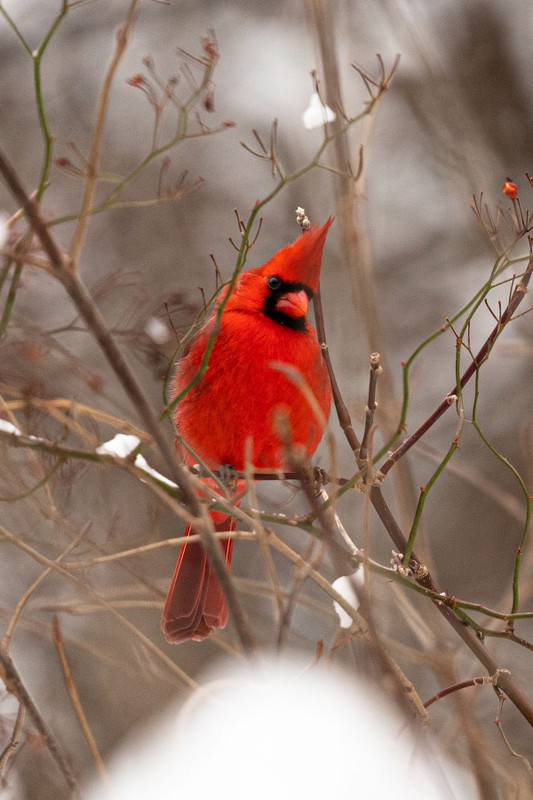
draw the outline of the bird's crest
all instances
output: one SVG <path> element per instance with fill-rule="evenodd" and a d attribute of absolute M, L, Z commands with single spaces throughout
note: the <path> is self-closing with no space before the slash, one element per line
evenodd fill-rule
<path fill-rule="evenodd" d="M 323 249 L 326 237 L 334 218 L 332 215 L 322 227 L 315 223 L 292 243 L 286 246 L 279 251 L 265 264 L 261 268 L 261 273 L 279 276 L 283 281 L 291 283 L 301 283 L 307 285 L 313 292 L 317 291 L 320 275 Z"/>

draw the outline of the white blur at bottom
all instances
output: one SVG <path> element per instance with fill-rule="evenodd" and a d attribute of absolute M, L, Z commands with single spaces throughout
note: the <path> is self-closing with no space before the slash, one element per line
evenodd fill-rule
<path fill-rule="evenodd" d="M 252 671 L 221 661 L 179 712 L 169 713 L 142 732 L 111 761 L 109 789 L 94 785 L 89 800 L 135 800 L 181 798 L 216 798 L 220 800 L 294 800 L 298 798 L 361 798 L 411 800 L 415 797 L 434 800 L 472 800 L 478 795 L 471 785 L 466 789 L 463 776 L 428 749 L 425 734 L 414 737 L 398 714 L 369 687 L 336 670 L 321 665 L 301 673 L 302 666 L 287 660 L 282 663 L 264 662 Z"/>

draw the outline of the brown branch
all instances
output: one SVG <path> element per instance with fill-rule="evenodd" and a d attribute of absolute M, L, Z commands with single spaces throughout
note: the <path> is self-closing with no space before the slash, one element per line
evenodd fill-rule
<path fill-rule="evenodd" d="M 46 439 L 42 437 L 28 436 L 22 433 L 11 432 L 0 429 L 0 438 L 11 447 L 41 451 L 65 460 L 70 458 L 89 461 L 106 465 L 120 463 L 121 459 L 113 456 L 98 453 L 94 450 L 82 450 L 66 446 L 57 442 Z M 300 474 L 289 470 L 273 472 L 259 470 L 251 474 L 251 478 L 255 481 L 284 481 L 299 480 Z M 331 484 L 342 486 L 353 481 L 353 478 L 335 477 L 320 469 L 315 469 L 315 478 L 323 485 Z M 212 470 L 209 475 L 200 468 L 193 467 L 188 469 L 192 474 L 207 477 L 215 476 L 221 477 L 220 471 Z M 236 472 L 236 478 L 246 478 L 245 473 Z M 134 435 L 139 435 L 137 428 Z"/>
<path fill-rule="evenodd" d="M 489 336 L 463 374 L 460 380 L 460 389 L 464 387 L 488 357 L 496 341 L 506 326 L 512 318 L 514 313 L 526 295 L 533 268 L 533 255 L 531 255 L 526 269 L 519 283 L 515 289 L 506 308 Z M 453 403 L 453 399 L 460 392 L 457 383 L 437 408 L 414 433 L 410 436 L 393 452 L 376 473 L 378 477 L 384 477 L 394 465 L 435 423 Z M 533 239 L 530 239 L 530 255 L 533 249 Z"/>
<path fill-rule="evenodd" d="M 495 686 L 498 682 L 499 675 L 493 676 L 480 676 L 464 681 L 457 683 L 442 690 L 434 695 L 425 702 L 424 703 L 424 708 L 428 708 L 433 704 L 443 698 L 463 689 L 476 686 L 487 685 Z"/>
<path fill-rule="evenodd" d="M 0 785 L 4 786 L 4 783 L 10 761 L 14 756 L 19 745 L 22 731 L 26 714 L 26 709 L 24 705 L 19 702 L 19 706 L 15 723 L 10 739 L 8 743 L 0 755 Z"/>
<path fill-rule="evenodd" d="M 438 610 L 491 675 L 498 675 L 498 685 L 529 723 L 533 726 L 533 705 L 517 685 L 507 671 L 500 668 L 488 652 L 483 643 L 467 625 L 457 617 L 452 609 L 435 599 L 433 603 Z M 364 469 L 365 465 L 359 458 L 360 445 L 354 430 L 349 413 L 341 394 L 336 380 L 328 350 L 320 294 L 316 293 L 314 300 L 315 316 L 318 335 L 330 377 L 335 407 L 339 416 L 339 421 L 360 468 Z M 379 485 L 372 485 L 370 499 L 379 517 L 399 552 L 404 554 L 407 544 L 407 540 L 395 519 L 383 495 Z M 411 555 L 410 567 L 418 584 L 434 592 L 439 593 L 430 573 L 413 551 Z M 533 256 L 520 284 L 516 287 L 506 312 L 508 321 L 524 296 L 533 266 Z M 489 346 L 483 358 L 491 351 Z"/>
<path fill-rule="evenodd" d="M 514 750 L 508 738 L 503 729 L 501 720 L 503 705 L 505 699 L 504 695 L 500 695 L 499 700 L 499 706 L 498 715 L 495 721 L 495 723 L 504 742 L 510 754 L 515 758 L 521 761 L 523 765 L 529 774 L 529 775 L 533 777 L 533 769 L 528 759 L 524 756 Z"/>
<path fill-rule="evenodd" d="M 370 369 L 368 399 L 365 411 L 365 426 L 360 449 L 360 457 L 361 461 L 367 461 L 368 457 L 368 441 L 373 424 L 375 411 L 377 407 L 376 396 L 377 380 L 382 371 L 380 364 L 380 354 L 376 352 L 370 354 Z"/>
<path fill-rule="evenodd" d="M 312 481 L 312 471 L 306 459 L 294 448 L 289 420 L 285 415 L 280 414 L 276 420 L 276 432 L 284 448 L 284 458 L 289 467 L 297 474 L 301 485 L 306 495 L 314 516 L 318 519 L 321 529 L 317 531 L 318 541 L 313 540 L 308 546 L 303 558 L 304 566 L 296 569 L 291 590 L 280 621 L 277 646 L 281 649 L 285 634 L 289 631 L 291 619 L 296 607 L 298 597 L 302 590 L 305 582 L 312 570 L 317 570 L 322 562 L 329 542 L 333 540 L 334 533 L 329 514 L 323 510 Z M 334 567 L 338 571 L 340 566 L 338 561 L 333 559 Z"/>
<path fill-rule="evenodd" d="M 117 31 L 115 48 L 104 77 L 98 102 L 95 124 L 87 166 L 85 188 L 80 211 L 70 250 L 70 260 L 74 270 L 77 264 L 91 212 L 92 202 L 96 186 L 99 159 L 111 87 L 115 73 L 127 47 L 129 37 L 135 21 L 137 7 L 139 0 L 131 0 L 126 20 Z"/>
<path fill-rule="evenodd" d="M 14 613 L 10 621 L 6 632 L 0 643 L 0 646 L 7 651 L 9 647 L 13 634 L 25 607 L 33 594 L 52 572 L 52 568 L 46 568 L 38 577 L 24 594 L 18 602 Z M 59 555 L 55 561 L 59 564 L 81 543 L 88 533 L 91 523 L 87 522 L 82 528 L 80 532 Z"/>
<path fill-rule="evenodd" d="M 357 460 L 360 450 L 360 443 L 356 435 L 348 409 L 342 397 L 336 378 L 330 356 L 325 331 L 324 315 L 321 300 L 320 286 L 313 299 L 313 305 L 318 339 L 322 352 L 323 357 L 327 367 L 332 389 L 333 399 L 339 423 L 342 430 Z"/>
<path fill-rule="evenodd" d="M 164 664 L 173 676 L 177 677 L 191 690 L 198 688 L 198 684 L 184 671 L 131 622 L 116 610 L 115 606 L 94 590 L 88 582 L 78 578 L 71 574 L 70 570 L 59 563 L 48 558 L 14 535 L 0 524 L 0 538 L 9 542 L 40 564 L 51 569 L 58 574 L 64 577 L 99 606 L 106 610 L 124 627 L 134 635 L 139 642 L 152 654 Z M 5 652 L 0 646 L 0 655 Z"/>
<path fill-rule="evenodd" d="M 4 683 L 8 692 L 15 696 L 24 707 L 36 728 L 43 738 L 55 762 L 62 774 L 74 797 L 80 797 L 77 780 L 64 753 L 37 707 L 7 651 L 0 646 L 0 676 Z"/>
<path fill-rule="evenodd" d="M 5 258 L 12 262 L 19 264 L 27 264 L 43 270 L 49 273 L 49 266 L 48 262 L 38 257 L 27 252 L 18 252 L 15 250 L 10 250 L 5 248 L 1 250 L 1 258 Z"/>
<path fill-rule="evenodd" d="M 498 685 L 505 693 L 528 722 L 533 726 L 533 706 L 530 701 L 514 681 L 509 673 L 502 669 L 491 656 L 483 643 L 471 629 L 461 620 L 455 614 L 452 609 L 437 600 L 433 600 L 434 605 L 491 675 L 498 675 Z M 379 487 L 373 486 L 371 496 L 371 501 L 385 527 L 400 553 L 404 553 L 407 542 L 406 538 L 396 522 L 385 500 Z M 410 564 L 416 581 L 423 587 L 440 593 L 429 572 L 421 563 L 413 551 Z"/>
<path fill-rule="evenodd" d="M 103 782 L 109 785 L 109 776 L 90 727 L 79 697 L 65 649 L 57 615 L 54 615 L 52 620 L 53 634 L 53 639 L 62 669 L 66 687 L 81 729 L 94 759 L 97 769 Z"/>

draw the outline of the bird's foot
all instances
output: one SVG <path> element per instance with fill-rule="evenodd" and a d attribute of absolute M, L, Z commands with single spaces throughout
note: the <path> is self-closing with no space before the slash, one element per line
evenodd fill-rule
<path fill-rule="evenodd" d="M 237 491 L 239 477 L 238 472 L 233 465 L 224 464 L 219 467 L 218 472 L 218 476 L 228 492 L 233 493 Z"/>

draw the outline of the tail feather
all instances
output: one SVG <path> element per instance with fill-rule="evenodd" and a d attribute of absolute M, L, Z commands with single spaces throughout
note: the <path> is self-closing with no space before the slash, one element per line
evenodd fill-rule
<path fill-rule="evenodd" d="M 164 608 L 162 620 L 162 628 L 167 641 L 171 643 L 178 643 L 191 639 L 199 641 L 209 636 L 213 628 L 223 628 L 227 621 L 227 608 L 221 587 L 209 564 L 203 548 L 198 542 L 186 542 L 181 548 Z M 233 539 L 220 540 L 227 566 L 231 564 L 233 545 Z M 220 531 L 232 531 L 235 527 L 235 519 L 226 517 L 222 521 L 215 523 L 215 530 Z M 184 534 L 188 536 L 191 531 L 189 526 Z"/>

